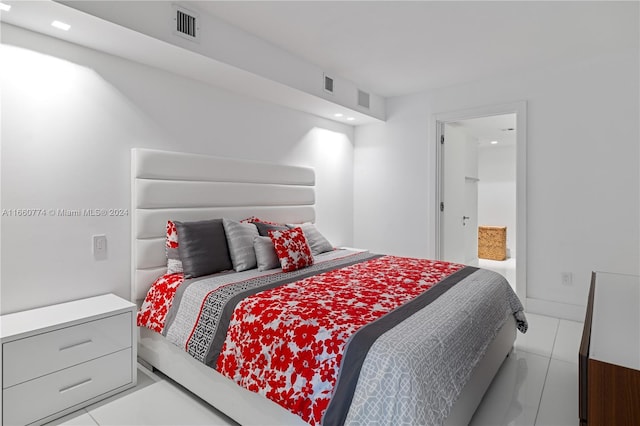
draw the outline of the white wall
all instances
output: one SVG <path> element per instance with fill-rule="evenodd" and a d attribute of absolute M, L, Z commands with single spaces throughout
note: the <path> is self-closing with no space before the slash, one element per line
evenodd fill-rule
<path fill-rule="evenodd" d="M 543 302 L 559 302 L 555 307 L 585 306 L 591 270 L 639 273 L 640 246 L 639 105 L 639 51 L 631 50 L 569 64 L 550 64 L 543 69 L 387 100 L 387 123 L 363 126 L 356 130 L 355 166 L 354 243 L 381 252 L 430 257 L 434 255 L 435 197 L 435 129 L 431 128 L 435 114 L 527 100 L 527 180 L 528 184 L 527 297 Z M 573 272 L 573 286 L 562 286 L 560 276 L 562 271 Z"/>
<path fill-rule="evenodd" d="M 1 225 L 1 312 L 5 313 L 110 292 L 126 297 L 130 295 L 130 217 L 17 217 L 8 215 L 11 209 L 40 209 L 129 208 L 130 147 L 145 147 L 311 166 L 315 168 L 317 180 L 317 223 L 320 230 L 336 245 L 352 243 L 353 189 L 353 131 L 352 127 L 251 99 L 159 70 L 3 24 L 2 33 L 0 80 L 2 91 L 1 207 L 5 213 Z M 90 237 L 95 234 L 106 234 L 108 239 L 108 260 L 93 261 Z"/>
<path fill-rule="evenodd" d="M 481 147 L 478 151 L 478 176 L 480 180 L 478 184 L 478 225 L 507 226 L 507 247 L 511 257 L 516 257 L 516 149 L 515 145 L 497 146 L 490 145 Z"/>

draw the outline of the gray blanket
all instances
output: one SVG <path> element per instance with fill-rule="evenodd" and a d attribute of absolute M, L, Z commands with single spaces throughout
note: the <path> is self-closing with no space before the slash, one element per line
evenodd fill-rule
<path fill-rule="evenodd" d="M 483 357 L 490 343 L 507 320 L 515 315 L 518 328 L 521 332 L 526 332 L 527 324 L 521 303 L 505 279 L 497 273 L 485 270 L 478 270 L 441 296 L 426 309 L 421 310 L 380 337 L 372 346 L 363 365 L 345 423 L 352 425 L 442 425 L 470 377 L 474 368 Z"/>

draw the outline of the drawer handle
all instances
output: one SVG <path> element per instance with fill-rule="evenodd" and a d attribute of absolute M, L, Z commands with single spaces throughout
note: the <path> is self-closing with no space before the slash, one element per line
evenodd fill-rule
<path fill-rule="evenodd" d="M 66 346 L 60 348 L 59 351 L 63 351 L 66 350 L 83 345 L 90 343 L 92 343 L 92 339 L 88 339 L 83 341 Z"/>
<path fill-rule="evenodd" d="M 81 386 L 85 384 L 89 383 L 93 380 L 90 378 L 88 378 L 78 383 L 64 387 L 59 390 L 59 393 L 63 393 L 71 390 Z"/>

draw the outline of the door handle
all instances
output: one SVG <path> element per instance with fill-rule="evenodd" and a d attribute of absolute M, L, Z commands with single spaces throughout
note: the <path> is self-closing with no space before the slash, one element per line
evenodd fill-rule
<path fill-rule="evenodd" d="M 468 216 L 463 216 L 462 218 L 462 222 L 463 226 L 466 226 L 466 220 L 468 220 L 471 218 Z"/>

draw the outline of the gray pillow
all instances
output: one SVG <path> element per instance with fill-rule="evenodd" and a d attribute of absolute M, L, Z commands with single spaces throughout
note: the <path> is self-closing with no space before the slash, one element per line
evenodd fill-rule
<path fill-rule="evenodd" d="M 283 225 L 274 225 L 261 222 L 253 222 L 254 224 L 257 228 L 260 236 L 264 236 L 268 237 L 269 236 L 268 231 L 273 230 L 286 230 L 290 229 L 287 226 Z"/>
<path fill-rule="evenodd" d="M 291 228 L 298 227 L 302 228 L 304 234 L 310 247 L 313 256 L 326 252 L 331 251 L 335 248 L 331 244 L 317 229 L 314 224 L 310 223 L 302 223 L 304 224 L 291 225 L 287 225 Z"/>
<path fill-rule="evenodd" d="M 257 262 L 258 271 L 263 271 L 280 267 L 280 261 L 275 250 L 273 243 L 269 237 L 258 236 L 253 241 Z"/>
<path fill-rule="evenodd" d="M 229 250 L 231 260 L 233 265 L 233 269 L 238 272 L 250 269 L 255 268 L 257 264 L 253 240 L 259 235 L 258 230 L 253 223 L 241 223 L 227 218 L 223 218 L 223 224 Z"/>
<path fill-rule="evenodd" d="M 193 278 L 218 272 L 232 269 L 232 263 L 230 258 L 225 234 L 222 219 L 209 220 L 193 222 L 174 222 L 179 236 L 179 243 L 178 248 L 183 267 L 185 278 Z"/>

